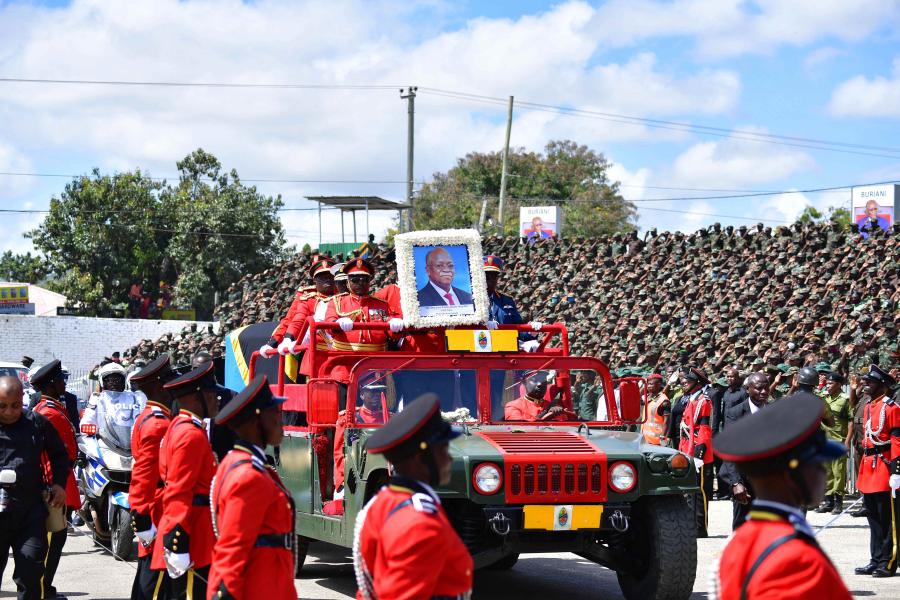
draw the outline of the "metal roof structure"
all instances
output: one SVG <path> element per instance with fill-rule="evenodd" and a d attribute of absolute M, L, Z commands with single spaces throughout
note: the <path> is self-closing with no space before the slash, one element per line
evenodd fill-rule
<path fill-rule="evenodd" d="M 375 196 L 307 196 L 306 199 L 317 202 L 319 206 L 319 244 L 322 244 L 322 224 L 321 213 L 323 205 L 341 211 L 341 239 L 342 243 L 346 242 L 344 228 L 344 213 L 351 212 L 353 220 L 353 243 L 357 242 L 356 211 L 364 210 L 366 214 L 366 239 L 368 239 L 369 231 L 369 212 L 374 210 L 381 211 L 398 211 L 398 217 L 402 217 L 402 211 L 410 208 L 409 204 L 394 201 Z"/>

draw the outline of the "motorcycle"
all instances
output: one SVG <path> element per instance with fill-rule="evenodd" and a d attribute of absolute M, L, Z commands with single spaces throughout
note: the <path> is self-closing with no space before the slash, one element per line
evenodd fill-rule
<path fill-rule="evenodd" d="M 131 443 L 131 431 L 135 421 L 143 407 L 140 397 L 130 392 L 107 391 L 102 391 L 97 402 L 96 419 L 89 418 L 82 422 L 78 443 L 79 457 L 76 466 L 77 483 L 84 500 L 79 513 L 90 530 L 96 544 L 110 548 L 115 556 L 123 560 L 130 560 L 134 555 L 134 534 L 129 513 L 130 507 L 128 496 L 132 466 Z"/>

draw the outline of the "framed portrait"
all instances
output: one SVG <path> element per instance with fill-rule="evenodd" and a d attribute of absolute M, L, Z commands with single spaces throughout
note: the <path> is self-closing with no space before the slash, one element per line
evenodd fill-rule
<path fill-rule="evenodd" d="M 488 314 L 488 303 L 480 236 L 476 230 L 441 230 L 413 232 L 397 235 L 394 240 L 404 321 L 407 325 L 420 328 L 438 326 L 470 325 L 486 322 Z"/>

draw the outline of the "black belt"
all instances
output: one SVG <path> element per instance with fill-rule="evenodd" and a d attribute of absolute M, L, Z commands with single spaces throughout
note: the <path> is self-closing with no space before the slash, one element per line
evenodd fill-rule
<path fill-rule="evenodd" d="M 886 453 L 890 450 L 890 445 L 886 445 L 888 446 L 879 447 L 865 448 L 863 452 L 865 456 L 879 455 Z"/>
<path fill-rule="evenodd" d="M 192 501 L 193 506 L 210 506 L 210 499 L 208 495 L 198 494 L 194 494 Z"/>
<path fill-rule="evenodd" d="M 257 537 L 255 547 L 262 548 L 268 548 L 291 549 L 293 540 L 293 533 L 285 533 L 283 534 L 262 534 Z"/>

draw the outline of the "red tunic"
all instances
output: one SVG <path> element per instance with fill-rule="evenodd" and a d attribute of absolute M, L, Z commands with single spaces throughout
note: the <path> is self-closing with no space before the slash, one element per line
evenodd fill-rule
<path fill-rule="evenodd" d="M 889 481 L 890 474 L 887 463 L 900 456 L 900 406 L 885 396 L 869 401 L 864 409 L 863 428 L 861 435 L 864 454 L 861 458 L 857 482 L 857 488 L 863 493 L 890 492 Z M 881 415 L 884 410 L 883 424 Z"/>
<path fill-rule="evenodd" d="M 65 407 L 58 401 L 43 395 L 40 401 L 33 410 L 45 417 L 51 423 L 65 446 L 71 466 L 77 456 L 78 449 L 74 427 L 68 417 Z M 70 466 L 66 486 L 66 506 L 77 509 L 81 504 L 78 488 L 74 477 L 74 473 Z M 52 482 L 52 470 L 48 456 L 44 453 L 42 457 L 42 466 L 44 471 L 45 481 Z"/>
<path fill-rule="evenodd" d="M 283 341 L 284 336 L 289 330 L 291 324 L 297 316 L 298 312 L 303 311 L 308 309 L 307 302 L 310 296 L 315 296 L 315 287 L 308 287 L 297 291 L 287 313 L 273 332 L 272 337 L 277 344 Z M 305 316 L 309 316 L 310 312 Z"/>
<path fill-rule="evenodd" d="M 161 485 L 159 470 L 159 461 L 160 445 L 171 421 L 170 409 L 153 401 L 149 401 L 138 417 L 132 430 L 131 446 L 133 459 L 131 480 L 129 488 L 129 502 L 132 509 L 142 515 L 149 515 L 153 524 L 158 524 L 161 516 L 162 506 L 159 492 Z M 146 548 L 138 543 L 138 557 L 142 557 L 152 554 L 152 547 Z"/>
<path fill-rule="evenodd" d="M 444 334 L 434 331 L 421 330 L 412 335 L 408 335 L 404 338 L 402 350 L 422 354 L 443 354 L 446 348 Z M 391 310 L 399 317 L 403 317 L 401 302 L 400 287 L 396 284 L 390 284 L 375 292 L 373 296 L 387 302 Z"/>
<path fill-rule="evenodd" d="M 679 450 L 691 457 L 702 458 L 704 464 L 711 464 L 714 459 L 712 448 L 712 431 L 710 423 L 712 404 L 709 398 L 704 393 L 699 393 L 690 400 L 685 408 L 682 420 Z"/>
<path fill-rule="evenodd" d="M 315 315 L 316 309 L 319 302 L 323 302 L 328 300 L 329 296 L 319 294 L 314 290 L 306 292 L 290 322 L 285 333 L 290 336 L 295 340 L 301 340 L 306 333 L 307 325 L 306 321 L 308 317 Z"/>
<path fill-rule="evenodd" d="M 763 561 L 751 577 L 747 589 L 747 598 L 755 600 L 805 600 L 814 598 L 818 600 L 849 600 L 851 596 L 836 569 L 812 537 L 808 530 L 804 539 L 790 540 L 772 551 Z M 738 600 L 751 567 L 770 544 L 782 537 L 809 527 L 799 515 L 794 517 L 798 524 L 797 528 L 789 521 L 787 512 L 753 506 L 745 523 L 735 531 L 719 559 L 715 578 L 718 593 L 709 596 L 723 600 Z"/>
<path fill-rule="evenodd" d="M 339 417 L 336 423 L 333 447 L 334 473 L 333 477 L 335 490 L 344 484 L 344 477 L 345 471 L 344 466 L 345 460 L 344 449 L 345 431 L 350 422 L 350 416 L 345 410 Z M 357 408 L 357 423 L 366 424 L 381 424 L 385 422 L 382 411 L 372 411 L 364 406 Z"/>
<path fill-rule="evenodd" d="M 387 302 L 371 296 L 358 296 L 349 293 L 334 296 L 329 302 L 324 322 L 336 322 L 339 318 L 346 317 L 357 323 L 376 322 L 385 322 L 400 315 L 392 310 Z M 341 331 L 333 332 L 331 344 L 334 350 L 344 351 L 367 352 L 385 351 L 387 347 L 388 332 L 382 331 L 366 331 L 352 330 L 346 333 Z M 349 383 L 349 370 L 347 366 L 339 364 L 333 370 L 331 374 L 332 378 L 343 383 Z"/>
<path fill-rule="evenodd" d="M 179 524 L 189 536 L 189 553 L 196 569 L 210 564 L 214 539 L 209 506 L 210 484 L 216 469 L 215 459 L 202 420 L 183 408 L 169 426 L 160 448 L 159 471 L 165 486 L 160 489 L 162 513 L 153 550 L 152 569 L 159 570 L 165 569 L 163 538 Z"/>
<path fill-rule="evenodd" d="M 291 496 L 274 469 L 266 465 L 264 454 L 243 444 L 236 444 L 219 465 L 213 487 L 213 496 L 218 535 L 209 576 L 208 599 L 229 598 L 237 599 L 295 600 L 297 596 L 294 585 L 294 559 L 291 549 L 285 546 L 277 547 L 276 536 L 293 540 L 294 532 L 294 507 Z M 273 536 L 263 540 L 259 536 Z"/>
<path fill-rule="evenodd" d="M 377 598 L 396 600 L 415 600 L 437 596 L 454 596 L 471 592 L 473 580 L 473 561 L 466 547 L 453 529 L 439 500 L 423 485 L 414 481 L 395 477 L 390 484 L 381 490 L 367 507 L 364 522 L 354 546 L 354 561 L 358 576 L 363 565 L 368 573 Z M 365 598 L 359 590 L 356 598 Z"/>

